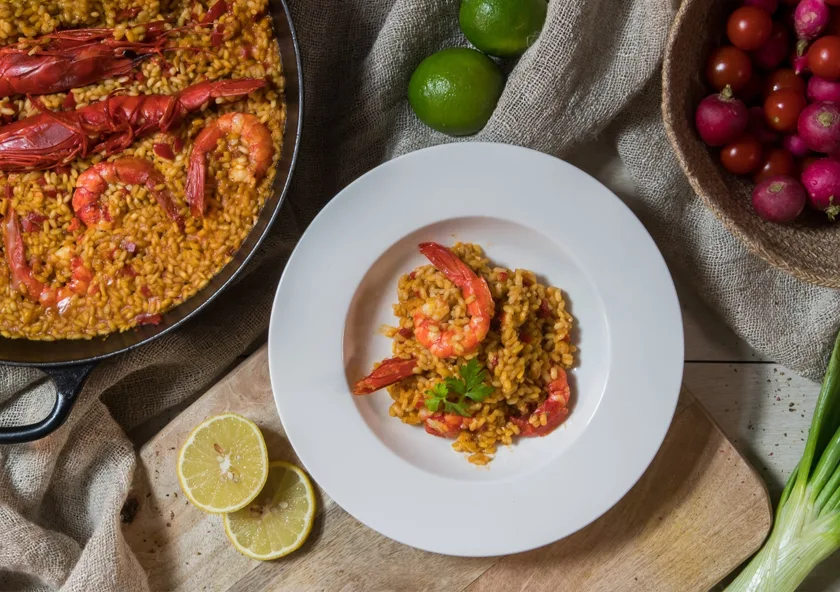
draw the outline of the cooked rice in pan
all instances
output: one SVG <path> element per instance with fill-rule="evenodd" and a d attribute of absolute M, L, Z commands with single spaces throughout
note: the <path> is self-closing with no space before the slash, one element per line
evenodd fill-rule
<path fill-rule="evenodd" d="M 226 12 L 209 25 L 196 26 L 217 0 L 5 0 L 0 3 L 0 48 L 26 38 L 76 27 L 113 27 L 115 39 L 143 40 L 143 24 L 159 20 L 178 30 L 167 37 L 169 44 L 183 48 L 144 59 L 129 74 L 65 92 L 38 97 L 46 109 L 80 108 L 113 95 L 172 95 L 197 82 L 246 78 L 264 78 L 268 85 L 241 98 L 217 99 L 201 110 L 187 115 L 179 128 L 142 137 L 108 161 L 131 156 L 150 161 L 162 176 L 184 223 L 183 230 L 170 219 L 145 186 L 114 183 L 101 195 L 113 221 L 101 227 L 88 227 L 77 220 L 71 202 L 80 173 L 104 159 L 98 154 L 46 171 L 0 173 L 0 215 L 12 208 L 21 222 L 26 258 L 36 280 L 54 289 L 69 285 L 74 262 L 81 261 L 92 279 L 90 289 L 55 306 L 44 306 L 13 285 L 7 257 L 0 258 L 0 334 L 6 337 L 46 340 L 87 338 L 130 329 L 138 324 L 159 322 L 161 314 L 191 297 L 228 263 L 254 225 L 271 190 L 275 174 L 274 165 L 257 181 L 249 168 L 248 150 L 240 137 L 226 134 L 209 157 L 207 207 L 204 218 L 191 215 L 185 199 L 188 162 L 197 134 L 223 113 L 238 112 L 255 115 L 270 131 L 273 165 L 280 159 L 285 121 L 284 84 L 279 48 L 273 33 L 266 0 L 226 0 Z M 0 124 L 15 121 L 40 113 L 38 106 L 23 96 L 0 99 Z"/>

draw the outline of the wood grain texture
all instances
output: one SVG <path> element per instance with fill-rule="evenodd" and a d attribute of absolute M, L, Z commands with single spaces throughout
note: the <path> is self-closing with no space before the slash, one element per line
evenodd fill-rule
<path fill-rule="evenodd" d="M 175 475 L 175 454 L 192 427 L 210 415 L 231 409 L 256 421 L 265 435 L 271 457 L 299 461 L 285 437 L 272 400 L 265 348 L 261 349 L 175 419 L 142 448 L 134 485 L 125 509 L 123 533 L 147 572 L 152 590 L 216 591 L 295 590 L 426 590 L 430 591 L 585 590 L 707 590 L 759 547 L 771 524 L 770 504 L 762 481 L 720 432 L 696 400 L 685 391 L 665 443 L 649 469 L 625 498 L 599 520 L 569 538 L 531 552 L 500 558 L 464 559 L 431 554 L 396 543 L 361 525 L 319 490 L 319 510 L 311 538 L 300 551 L 281 561 L 262 563 L 240 556 L 227 542 L 218 516 L 206 515 L 185 502 Z"/>

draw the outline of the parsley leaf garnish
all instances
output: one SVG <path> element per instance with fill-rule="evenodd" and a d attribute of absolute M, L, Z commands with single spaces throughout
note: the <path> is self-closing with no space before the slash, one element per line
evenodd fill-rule
<path fill-rule="evenodd" d="M 457 402 L 444 401 L 445 409 L 445 413 L 456 413 L 459 415 L 466 417 L 470 417 L 471 415 L 464 402 L 462 401 Z"/>
<path fill-rule="evenodd" d="M 446 385 L 443 383 L 436 383 L 432 390 L 426 390 L 427 399 L 425 401 L 426 408 L 433 412 L 437 412 L 442 402 L 446 401 L 446 398 L 448 393 Z"/>
<path fill-rule="evenodd" d="M 493 387 L 488 385 L 482 384 L 487 377 L 487 373 L 479 367 L 477 360 L 474 358 L 465 365 L 460 368 L 460 372 L 465 384 L 465 390 L 464 395 L 474 401 L 479 402 L 483 400 L 493 392 Z"/>
<path fill-rule="evenodd" d="M 493 387 L 483 383 L 487 378 L 487 372 L 479 367 L 477 359 L 473 359 L 459 369 L 460 378 L 448 377 L 442 382 L 435 384 L 431 390 L 427 390 L 425 404 L 426 408 L 433 412 L 437 412 L 442 406 L 445 413 L 456 413 L 465 417 L 470 417 L 470 413 L 467 407 L 470 401 L 478 402 L 482 401 L 494 391 Z"/>

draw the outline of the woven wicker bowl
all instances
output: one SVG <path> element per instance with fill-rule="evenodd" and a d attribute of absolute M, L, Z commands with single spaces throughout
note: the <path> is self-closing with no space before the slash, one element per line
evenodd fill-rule
<path fill-rule="evenodd" d="M 699 101 L 710 92 L 703 75 L 707 58 L 712 48 L 719 44 L 727 15 L 734 4 L 728 0 L 684 0 L 673 24 L 666 49 L 663 71 L 663 98 L 662 107 L 666 131 L 680 163 L 694 190 L 725 227 L 753 253 L 772 265 L 804 281 L 831 288 L 840 288 L 840 225 L 829 224 L 824 217 L 808 210 L 795 225 L 780 225 L 764 221 L 752 210 L 750 199 L 753 183 L 737 178 L 725 171 L 719 163 L 717 151 L 711 150 L 701 142 L 694 128 L 694 112 Z"/>

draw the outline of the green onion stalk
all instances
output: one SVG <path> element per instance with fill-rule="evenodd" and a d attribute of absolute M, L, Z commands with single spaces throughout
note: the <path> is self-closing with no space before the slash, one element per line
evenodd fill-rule
<path fill-rule="evenodd" d="M 793 592 L 811 571 L 840 547 L 840 335 L 838 333 L 821 388 L 803 455 L 787 483 L 777 507 L 772 532 L 759 551 L 726 590 L 730 592 Z"/>

